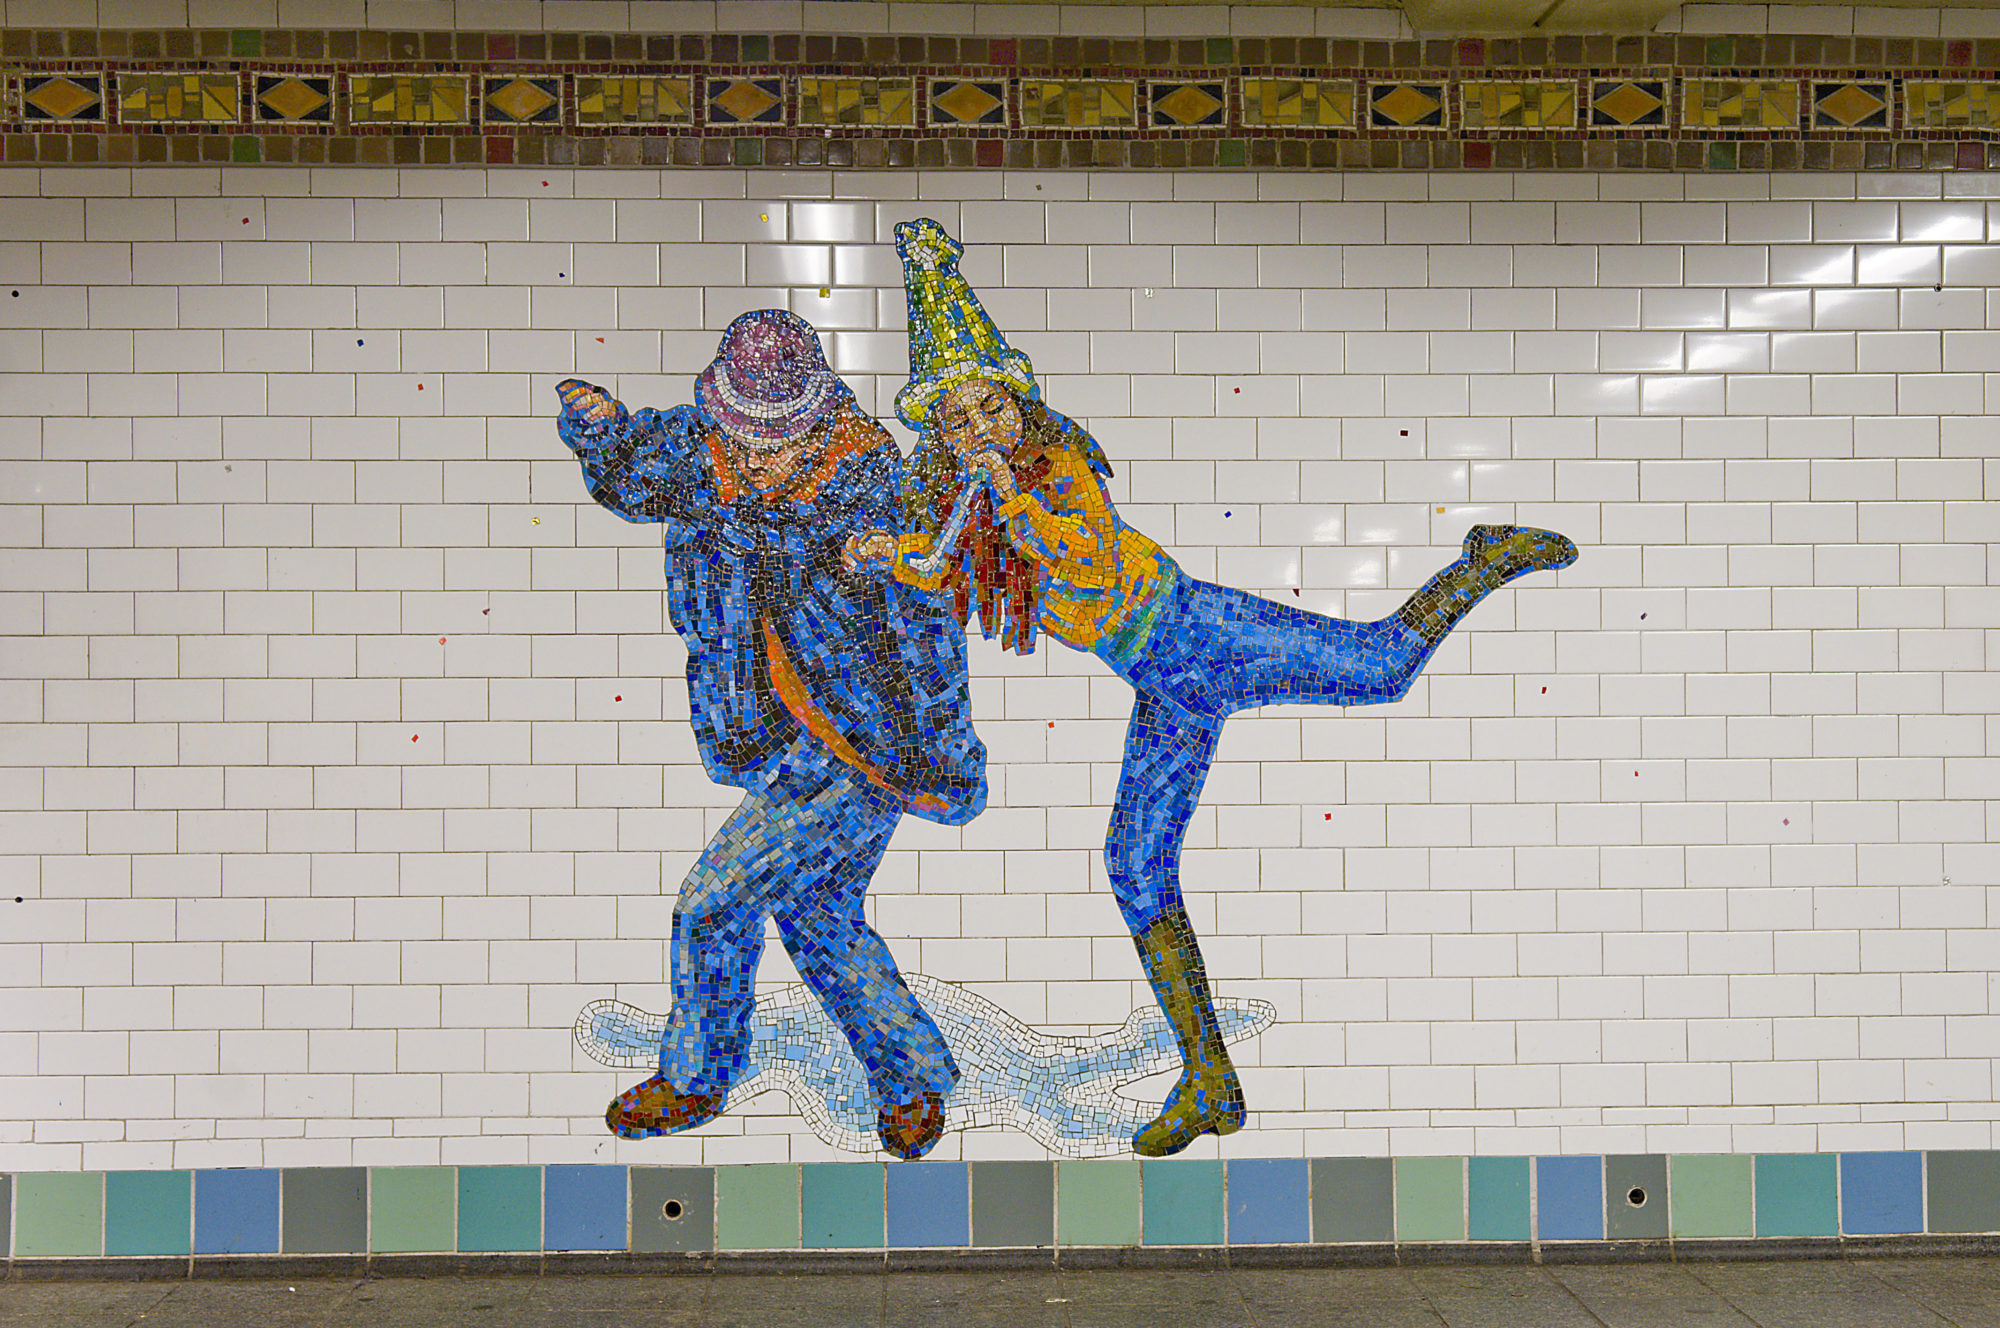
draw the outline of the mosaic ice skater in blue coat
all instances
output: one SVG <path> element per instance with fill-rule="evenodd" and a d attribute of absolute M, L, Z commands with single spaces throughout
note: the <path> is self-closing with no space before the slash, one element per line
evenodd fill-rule
<path fill-rule="evenodd" d="M 1179 851 L 1228 716 L 1248 708 L 1289 703 L 1343 705 L 1391 702 L 1403 696 L 1446 635 L 1487 594 L 1519 576 L 1570 565 L 1578 550 L 1559 533 L 1512 526 L 1476 526 L 1464 539 L 1462 554 L 1386 619 L 1361 623 L 1315 614 L 1188 576 L 1160 545 L 1124 522 L 1109 499 L 1105 454 L 1083 429 L 1044 406 L 1028 358 L 1007 344 L 958 270 L 959 245 L 929 219 L 897 226 L 909 307 L 911 379 L 895 399 L 901 418 L 924 435 L 912 468 L 923 480 L 917 522 L 933 531 L 864 542 L 870 556 L 894 558 L 899 576 L 958 593 L 961 616 L 977 602 L 983 628 L 1026 654 L 1038 629 L 1098 658 L 1133 686 L 1136 695 L 1105 852 L 1109 878 L 1152 988 L 1180 1046 L 1184 1071 L 1157 1118 L 1134 1136 L 1134 1151 L 1154 1157 L 1179 1152 L 1204 1133 L 1232 1134 L 1246 1118 L 1243 1094 L 1217 1025 L 1201 954 L 1179 888 Z M 955 550 L 950 535 L 959 529 L 969 537 Z"/>
<path fill-rule="evenodd" d="M 863 914 L 864 894 L 903 812 L 953 826 L 975 817 L 985 802 L 984 749 L 971 728 L 963 633 L 951 611 L 925 592 L 855 563 L 856 535 L 896 521 L 901 461 L 894 444 L 827 364 L 812 327 L 786 311 L 760 310 L 735 320 L 695 388 L 696 407 L 630 412 L 601 389 L 574 379 L 562 383 L 559 434 L 578 456 L 592 498 L 628 520 L 663 525 L 671 620 L 686 642 L 691 717 L 708 774 L 746 793 L 682 884 L 673 922 L 673 1010 L 660 1044 L 660 1073 L 622 1094 L 606 1111 L 611 1131 L 635 1139 L 692 1128 L 713 1118 L 745 1069 L 765 916 L 773 918 L 799 973 L 849 1039 L 874 1091 L 882 1145 L 899 1158 L 921 1157 L 943 1132 L 942 1101 L 958 1077 L 950 1051 Z"/>

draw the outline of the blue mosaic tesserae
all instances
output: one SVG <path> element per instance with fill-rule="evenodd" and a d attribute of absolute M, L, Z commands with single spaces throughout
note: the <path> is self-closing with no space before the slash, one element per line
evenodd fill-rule
<path fill-rule="evenodd" d="M 710 777 L 746 791 L 744 800 L 706 849 L 681 889 L 672 944 L 673 1012 L 660 1037 L 659 1074 L 614 1101 L 606 1117 L 613 1131 L 637 1138 L 691 1127 L 715 1116 L 730 1088 L 749 1071 L 750 1022 L 766 917 L 773 919 L 796 967 L 865 1067 L 885 1148 L 917 1156 L 942 1133 L 942 1099 L 958 1079 L 950 1051 L 863 915 L 864 892 L 903 813 L 957 825 L 979 813 L 985 798 L 984 750 L 971 725 L 963 634 L 937 597 L 855 557 L 855 542 L 877 532 L 898 538 L 901 454 L 828 366 L 814 330 L 784 310 L 746 313 L 725 331 L 715 360 L 696 380 L 695 405 L 632 412 L 601 389 L 574 379 L 560 385 L 559 435 L 578 457 L 590 496 L 625 519 L 662 526 L 672 624 L 687 643 L 690 717 Z"/>

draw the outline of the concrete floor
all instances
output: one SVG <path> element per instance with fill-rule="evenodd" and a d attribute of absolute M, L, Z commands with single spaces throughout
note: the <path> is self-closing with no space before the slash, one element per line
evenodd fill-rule
<path fill-rule="evenodd" d="M 290 1328 L 323 1325 L 508 1328 L 642 1328 L 654 1324 L 728 1328 L 985 1325 L 1003 1328 L 1248 1325 L 1467 1328 L 1849 1328 L 2000 1328 L 2000 1257 L 1793 1262 L 1284 1270 L 746 1275 L 617 1275 L 125 1282 L 0 1282 L 0 1328 Z"/>

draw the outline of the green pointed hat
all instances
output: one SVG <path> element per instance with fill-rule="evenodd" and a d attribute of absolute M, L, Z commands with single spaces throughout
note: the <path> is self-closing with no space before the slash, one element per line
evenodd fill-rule
<path fill-rule="evenodd" d="M 897 224 L 894 235 L 903 266 L 909 320 L 910 380 L 895 396 L 895 411 L 907 425 L 920 432 L 929 424 L 935 401 L 957 384 L 975 377 L 990 378 L 1016 388 L 1031 399 L 1040 399 L 1030 359 L 1008 344 L 957 267 L 963 247 L 930 218 Z"/>

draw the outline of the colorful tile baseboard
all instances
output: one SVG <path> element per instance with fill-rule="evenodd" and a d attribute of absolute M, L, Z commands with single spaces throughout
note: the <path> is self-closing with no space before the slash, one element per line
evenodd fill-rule
<path fill-rule="evenodd" d="M 786 1164 L 703 1167 L 576 1165 L 348 1168 L 0 1175 L 0 1215 L 11 1199 L 12 1260 L 288 1255 L 521 1254 L 571 1251 L 657 1253 L 1218 1247 L 1833 1239 L 1847 1237 L 2000 1234 L 2000 1151 L 1919 1153 L 1373 1158 Z"/>
<path fill-rule="evenodd" d="M 2000 166 L 2000 40 L 1807 36 L 1577 35 L 1372 41 L 1296 37 L 1137 38 L 236 29 L 0 30 L 0 162 L 31 164 L 561 165 L 900 168 L 1714 170 L 1986 170 Z"/>

